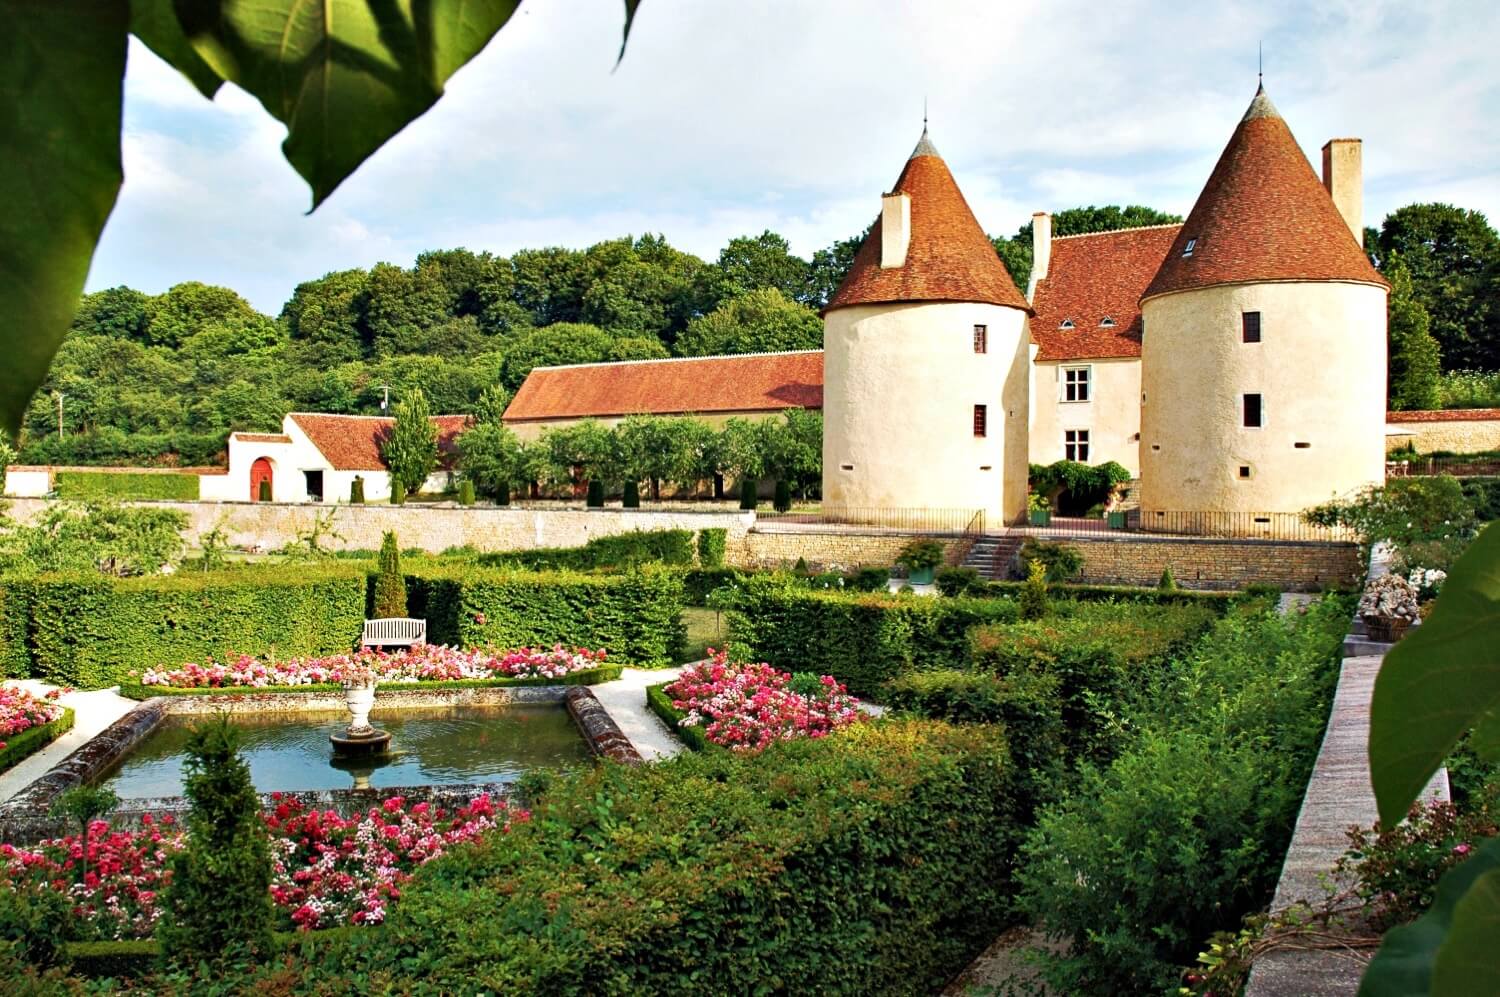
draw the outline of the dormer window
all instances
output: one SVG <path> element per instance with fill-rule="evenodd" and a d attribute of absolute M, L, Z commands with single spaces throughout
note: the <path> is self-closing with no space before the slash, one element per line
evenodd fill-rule
<path fill-rule="evenodd" d="M 1060 323 L 1059 328 L 1065 330 L 1070 330 L 1075 328 L 1073 321 L 1070 319 L 1065 319 Z"/>
<path fill-rule="evenodd" d="M 1101 328 L 1113 328 L 1116 324 L 1112 317 L 1106 316 L 1100 320 L 1099 324 Z"/>
<path fill-rule="evenodd" d="M 1195 237 L 1187 240 L 1181 255 L 1185 258 L 1192 257 L 1196 248 L 1197 238 Z"/>

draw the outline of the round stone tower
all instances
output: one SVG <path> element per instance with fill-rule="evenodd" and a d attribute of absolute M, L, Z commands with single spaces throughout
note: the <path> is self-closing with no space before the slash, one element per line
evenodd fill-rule
<path fill-rule="evenodd" d="M 1292 513 L 1383 480 L 1386 379 L 1386 283 L 1370 264 L 1355 233 L 1362 232 L 1359 218 L 1343 218 L 1329 191 L 1356 205 L 1347 188 L 1359 184 L 1357 172 L 1318 179 L 1286 124 L 1261 88 L 1252 101 L 1142 300 L 1141 501 L 1143 526 L 1172 528 L 1175 513 L 1237 514 L 1200 517 L 1222 533 L 1263 533 L 1257 514 Z"/>
<path fill-rule="evenodd" d="M 856 255 L 849 273 L 825 309 L 823 505 L 850 511 L 908 509 L 984 510 L 988 526 L 1021 519 L 1026 511 L 1029 309 L 924 130 L 891 193 L 883 196 L 881 213 Z"/>

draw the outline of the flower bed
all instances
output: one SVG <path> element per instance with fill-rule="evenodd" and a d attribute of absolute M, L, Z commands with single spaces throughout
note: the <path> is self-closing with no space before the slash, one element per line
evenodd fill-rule
<path fill-rule="evenodd" d="M 508 832 L 513 822 L 527 821 L 530 814 L 484 795 L 451 813 L 422 802 L 409 807 L 401 797 L 394 797 L 360 815 L 344 818 L 331 811 L 310 811 L 294 798 L 275 795 L 277 807 L 262 815 L 272 839 L 273 875 L 270 892 L 285 920 L 281 927 L 301 929 L 379 923 L 415 868 L 494 827 Z M 0 857 L 7 873 L 5 888 L 18 891 L 53 890 L 73 900 L 78 938 L 91 941 L 150 937 L 160 913 L 159 898 L 168 876 L 168 858 L 184 846 L 184 835 L 169 814 L 155 821 L 146 816 L 139 831 L 113 830 L 102 819 L 91 826 L 88 872 L 80 879 L 75 871 L 84 854 L 79 836 L 46 840 L 29 849 L 0 843 Z"/>
<path fill-rule="evenodd" d="M 41 698 L 21 688 L 0 686 L 0 773 L 8 769 L 46 745 L 72 726 L 73 713 L 56 702 L 63 690 L 54 689 Z"/>
<path fill-rule="evenodd" d="M 857 699 L 831 676 L 794 676 L 766 664 L 730 663 L 726 653 L 710 651 L 711 659 L 687 667 L 676 680 L 663 688 L 673 708 L 685 714 L 677 720 L 678 727 L 701 728 L 707 742 L 740 751 L 757 752 L 777 741 L 821 737 L 861 720 Z"/>
<path fill-rule="evenodd" d="M 176 669 L 147 669 L 140 677 L 140 686 L 185 689 L 263 689 L 337 685 L 353 674 L 374 673 L 383 684 L 508 679 L 561 679 L 578 672 L 599 669 L 605 665 L 606 650 L 571 649 L 558 645 L 549 650 L 528 648 L 500 651 L 489 648 L 460 649 L 444 645 L 423 645 L 393 653 L 369 650 L 326 657 L 265 661 L 245 654 L 223 664 L 209 659 L 202 664 L 190 662 Z"/>

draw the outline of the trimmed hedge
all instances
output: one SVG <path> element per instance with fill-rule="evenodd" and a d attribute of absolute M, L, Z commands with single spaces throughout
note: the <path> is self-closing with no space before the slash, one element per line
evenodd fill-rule
<path fill-rule="evenodd" d="M 59 498 L 71 500 L 161 500 L 196 501 L 200 499 L 199 476 L 194 474 L 89 472 L 83 471 L 58 471 L 55 477 L 55 486 Z"/>
<path fill-rule="evenodd" d="M 683 574 L 686 601 L 689 606 L 705 607 L 708 595 L 715 590 L 728 584 L 743 584 L 749 575 L 742 570 L 730 567 L 699 567 L 686 570 Z"/>
<path fill-rule="evenodd" d="M 390 683 L 383 686 L 386 690 L 468 689 L 578 685 L 591 685 L 618 680 L 624 665 L 606 665 L 596 668 L 582 670 L 557 678 L 545 677 L 445 680 Z M 178 687 L 132 684 L 121 684 L 120 695 L 137 700 L 144 700 L 158 696 L 292 694 L 343 693 L 343 686 L 334 682 L 294 686 L 270 686 Z"/>
<path fill-rule="evenodd" d="M 73 709 L 65 708 L 63 714 L 56 719 L 46 724 L 28 729 L 18 734 L 4 738 L 5 747 L 0 750 L 0 772 L 4 772 L 31 755 L 42 749 L 74 726 L 75 717 Z"/>
<path fill-rule="evenodd" d="M 92 689 L 128 681 L 131 671 L 232 653 L 286 656 L 332 654 L 350 649 L 359 636 L 366 611 L 368 575 L 363 568 L 339 565 L 319 567 L 301 565 L 246 568 L 232 571 L 118 579 L 95 574 L 48 575 L 6 582 L 7 600 L 15 596 L 26 605 L 25 638 L 29 653 L 29 674 L 56 684 Z M 8 639 L 14 639 L 15 627 L 8 626 Z"/>
<path fill-rule="evenodd" d="M 728 530 L 725 528 L 710 528 L 699 531 L 697 539 L 698 562 L 701 568 L 721 568 L 725 562 Z"/>
<path fill-rule="evenodd" d="M 884 594 L 851 594 L 803 588 L 784 578 L 760 576 L 747 579 L 735 606 L 728 614 L 730 639 L 748 646 L 752 656 L 785 671 L 831 674 L 859 695 L 874 695 L 889 680 L 909 671 L 965 667 L 968 660 L 967 631 L 977 624 L 1015 622 L 1020 614 L 1013 600 L 990 598 L 905 598 Z"/>
<path fill-rule="evenodd" d="M 680 618 L 684 603 L 681 573 L 651 566 L 618 574 L 587 575 L 574 572 L 531 572 L 470 565 L 421 565 L 407 576 L 409 613 L 427 620 L 429 641 L 463 647 L 488 644 L 505 647 L 565 645 L 571 647 L 603 648 L 619 663 L 655 667 L 673 665 L 687 634 Z"/>
<path fill-rule="evenodd" d="M 157 970 L 158 943 L 154 938 L 63 943 L 62 952 L 73 974 L 91 979 L 135 979 L 148 976 Z M 362 926 L 342 926 L 311 931 L 276 932 L 274 938 L 279 949 L 290 952 L 313 945 L 321 945 L 333 939 L 373 929 Z"/>
<path fill-rule="evenodd" d="M 1049 591 L 1052 595 L 1082 602 L 1125 602 L 1176 605 L 1199 605 L 1209 607 L 1222 615 L 1243 593 L 1219 591 L 1186 590 L 1180 589 L 1168 591 L 1157 588 L 1082 584 L 1078 583 L 1049 584 Z M 1025 581 L 988 582 L 984 589 L 992 596 L 1014 598 L 1025 588 Z"/>
<path fill-rule="evenodd" d="M 30 614 L 30 589 L 18 579 L 0 577 L 0 678 L 25 678 L 31 675 L 31 655 L 27 636 Z"/>
<path fill-rule="evenodd" d="M 667 682 L 648 686 L 646 690 L 646 704 L 678 738 L 689 748 L 695 751 L 703 751 L 719 747 L 708 741 L 701 727 L 696 725 L 684 725 L 680 722 L 686 715 L 685 711 L 678 710 L 664 689 L 673 682 Z"/>
<path fill-rule="evenodd" d="M 1476 518 L 1483 522 L 1500 520 L 1500 477 L 1476 477 L 1460 478 L 1460 484 L 1466 498 L 1472 503 Z"/>
<path fill-rule="evenodd" d="M 694 562 L 694 533 L 690 530 L 635 531 L 594 538 L 581 547 L 567 548 L 550 548 L 482 554 L 475 558 L 477 564 L 494 567 L 522 567 L 538 570 L 586 570 L 622 568 L 649 563 L 691 566 Z"/>
<path fill-rule="evenodd" d="M 308 964 L 269 968 L 264 973 L 294 971 L 330 990 L 360 990 L 359 981 L 386 980 L 394 990 L 519 993 L 931 993 L 941 988 L 1008 924 L 1015 835 L 1012 772 L 1003 737 L 994 729 L 915 722 L 857 725 L 831 737 L 778 744 L 751 758 L 728 752 L 687 753 L 667 763 L 633 767 L 605 765 L 560 777 L 540 798 L 529 821 L 424 865 L 391 908 L 384 927 L 302 947 Z"/>

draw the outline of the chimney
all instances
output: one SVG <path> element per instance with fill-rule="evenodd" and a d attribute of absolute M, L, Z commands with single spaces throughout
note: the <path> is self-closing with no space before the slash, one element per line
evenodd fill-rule
<path fill-rule="evenodd" d="M 903 266 L 906 260 L 911 234 L 910 207 L 910 196 L 904 193 L 891 193 L 882 195 L 881 227 L 882 233 L 880 267 L 885 268 L 895 268 Z"/>
<path fill-rule="evenodd" d="M 1363 246 L 1364 229 L 1362 222 L 1362 141 L 1356 138 L 1330 139 L 1322 148 L 1323 166 L 1323 182 L 1335 205 L 1359 244 Z"/>
<path fill-rule="evenodd" d="M 1032 300 L 1038 283 L 1048 275 L 1052 236 L 1051 215 L 1045 212 L 1035 212 L 1032 219 L 1033 234 L 1032 259 L 1032 267 L 1027 292 L 1028 301 Z"/>

